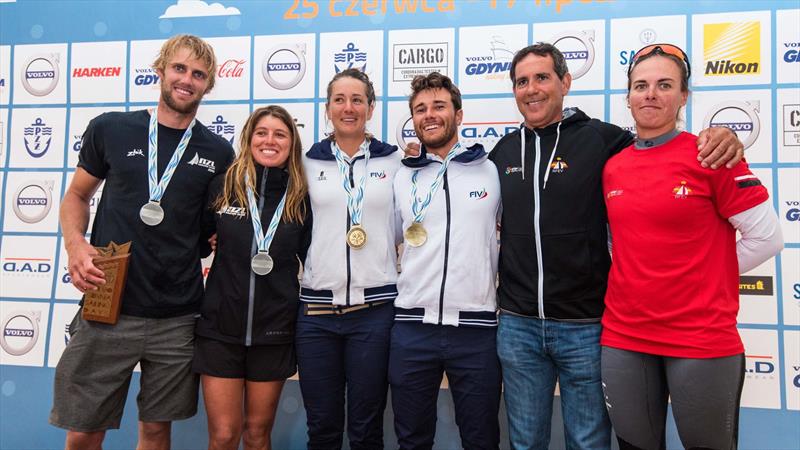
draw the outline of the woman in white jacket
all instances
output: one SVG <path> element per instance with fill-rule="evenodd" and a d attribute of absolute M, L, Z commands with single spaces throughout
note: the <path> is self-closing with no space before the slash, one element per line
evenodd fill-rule
<path fill-rule="evenodd" d="M 298 315 L 296 342 L 301 390 L 307 415 L 308 449 L 339 449 L 342 445 L 346 404 L 347 430 L 351 449 L 383 449 L 383 420 L 387 391 L 387 372 L 390 332 L 393 321 L 393 301 L 397 295 L 396 244 L 392 183 L 402 156 L 396 148 L 373 138 L 365 129 L 375 107 L 374 89 L 366 74 L 355 69 L 348 69 L 335 75 L 327 87 L 326 115 L 333 127 L 333 134 L 312 146 L 305 156 L 304 162 L 313 214 L 312 243 L 307 256 L 301 287 L 301 303 Z"/>

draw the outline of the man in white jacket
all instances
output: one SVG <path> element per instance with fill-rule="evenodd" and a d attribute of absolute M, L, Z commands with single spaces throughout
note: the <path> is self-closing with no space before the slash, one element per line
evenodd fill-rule
<path fill-rule="evenodd" d="M 420 156 L 405 160 L 394 181 L 395 209 L 402 227 L 405 247 L 401 263 L 394 326 L 392 330 L 389 372 L 396 432 L 401 449 L 431 448 L 434 442 L 437 396 L 443 373 L 447 372 L 463 448 L 497 449 L 499 444 L 498 416 L 501 378 L 499 362 L 496 355 L 496 300 L 495 285 L 498 255 L 496 222 L 500 206 L 500 187 L 496 168 L 480 144 L 465 149 L 458 141 L 457 130 L 463 116 L 460 91 L 447 76 L 433 73 L 413 79 L 409 103 L 416 133 L 422 145 Z"/>

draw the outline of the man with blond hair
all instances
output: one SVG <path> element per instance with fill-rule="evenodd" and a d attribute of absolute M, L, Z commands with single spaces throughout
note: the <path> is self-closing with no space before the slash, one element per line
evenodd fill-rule
<path fill-rule="evenodd" d="M 61 203 L 60 220 L 73 285 L 83 293 L 105 284 L 105 274 L 92 262 L 97 253 L 95 247 L 131 241 L 129 268 L 118 323 L 111 325 L 85 320 L 79 312 L 70 326 L 71 339 L 56 368 L 53 405 L 49 423 L 67 430 L 66 449 L 101 449 L 106 430 L 119 428 L 132 373 L 137 363 L 141 365 L 141 387 L 137 400 L 139 412 L 138 449 L 170 449 L 172 421 L 192 417 L 197 411 L 198 378 L 191 370 L 195 320 L 203 290 L 200 262 L 202 247 L 201 219 L 206 209 L 207 188 L 214 175 L 225 171 L 234 156 L 230 145 L 194 119 L 202 97 L 215 86 L 216 58 L 210 45 L 196 36 L 179 35 L 166 40 L 153 66 L 161 81 L 160 100 L 153 110 L 105 113 L 92 120 L 84 133 L 77 169 Z M 90 244 L 85 238 L 89 217 L 89 202 L 102 182 L 106 182 L 96 214 Z"/>

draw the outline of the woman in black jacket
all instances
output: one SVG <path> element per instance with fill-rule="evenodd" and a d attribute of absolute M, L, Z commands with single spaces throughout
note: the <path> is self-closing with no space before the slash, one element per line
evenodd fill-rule
<path fill-rule="evenodd" d="M 271 449 L 270 434 L 284 380 L 297 372 L 294 345 L 295 323 L 299 292 L 298 272 L 310 241 L 311 215 L 307 200 L 307 187 L 301 161 L 302 147 L 294 121 L 286 110 L 278 106 L 268 106 L 255 110 L 247 120 L 240 141 L 240 152 L 226 173 L 213 181 L 209 190 L 209 209 L 213 213 L 217 235 L 216 254 L 207 282 L 201 317 L 198 321 L 196 331 L 194 370 L 201 374 L 204 398 L 207 411 L 210 449 L 237 449 L 241 438 L 245 449 Z"/>

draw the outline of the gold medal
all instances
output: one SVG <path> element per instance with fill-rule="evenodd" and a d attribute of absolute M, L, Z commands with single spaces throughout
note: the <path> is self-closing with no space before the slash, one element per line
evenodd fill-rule
<path fill-rule="evenodd" d="M 346 238 L 347 243 L 351 248 L 356 249 L 360 249 L 364 247 L 366 243 L 367 239 L 367 235 L 365 229 L 360 225 L 356 224 L 351 226 L 347 233 Z"/>
<path fill-rule="evenodd" d="M 424 244 L 427 240 L 427 232 L 420 222 L 413 222 L 404 232 L 404 236 L 405 242 L 409 245 L 413 247 L 418 247 Z"/>

